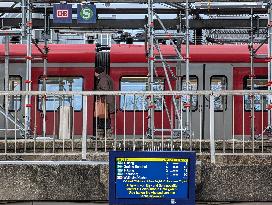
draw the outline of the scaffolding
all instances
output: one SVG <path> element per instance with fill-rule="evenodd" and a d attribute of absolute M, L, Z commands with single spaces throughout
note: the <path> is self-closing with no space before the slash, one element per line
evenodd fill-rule
<path fill-rule="evenodd" d="M 24 58 L 26 62 L 26 74 L 24 84 L 25 82 L 25 91 L 31 91 L 32 83 L 31 75 L 32 71 L 32 62 L 33 58 L 32 53 L 32 43 L 37 47 L 41 54 L 43 61 L 44 72 L 43 73 L 43 86 L 42 90 L 46 91 L 47 62 L 47 56 L 49 51 L 48 46 L 48 37 L 49 31 L 48 27 L 49 17 L 46 6 L 45 5 L 44 28 L 44 45 L 43 49 L 39 48 L 38 44 L 32 38 L 32 4 L 31 0 L 22 0 L 21 3 L 22 21 L 20 30 L 1 30 L 0 35 L 4 36 L 5 44 L 5 84 L 4 88 L 6 92 L 9 90 L 9 60 L 10 60 L 9 49 L 10 37 L 20 35 L 22 38 L 22 43 L 26 38 L 26 55 Z M 17 126 L 19 130 L 24 132 L 23 136 L 25 139 L 29 137 L 33 134 L 36 135 L 36 128 L 34 128 L 34 133 L 31 129 L 31 110 L 32 106 L 31 101 L 31 96 L 26 95 L 24 99 L 25 100 L 24 107 L 24 124 L 20 123 L 17 118 L 17 116 L 14 116 L 9 113 L 9 99 L 7 96 L 5 99 L 5 140 L 7 140 L 7 133 L 9 129 L 9 121 L 15 124 L 15 136 Z M 46 96 L 44 95 L 42 96 L 43 124 L 43 137 L 46 137 Z"/>
<path fill-rule="evenodd" d="M 148 44 L 148 64 L 149 90 L 153 92 L 154 79 L 154 75 L 156 75 L 156 69 L 155 62 L 161 62 L 164 70 L 166 80 L 171 92 L 172 88 L 167 70 L 171 72 L 171 68 L 168 62 L 177 62 L 176 70 L 176 74 L 181 75 L 181 64 L 185 63 L 186 91 L 190 91 L 190 66 L 189 43 L 189 13 L 190 9 L 188 0 L 185 3 L 185 7 L 179 4 L 179 7 L 183 7 L 185 11 L 185 23 L 186 21 L 185 30 L 185 39 L 186 51 L 185 56 L 181 56 L 181 40 L 178 41 L 180 47 L 178 50 L 176 45 L 172 39 L 174 38 L 184 38 L 184 35 L 179 32 L 175 34 L 168 32 L 160 18 L 159 15 L 154 12 L 154 0 L 148 0 L 148 32 L 147 36 Z M 268 39 L 268 57 L 267 55 L 268 63 L 268 90 L 272 90 L 272 65 L 271 61 L 272 49 L 271 42 L 272 44 L 272 0 L 266 4 L 259 2 L 248 5 L 247 4 L 241 5 L 241 8 L 250 8 L 250 37 L 248 47 L 249 47 L 250 65 L 250 85 L 252 92 L 254 89 L 254 80 L 255 76 L 254 69 L 254 61 L 257 57 L 257 51 Z M 193 136 L 191 114 L 190 116 L 191 108 L 191 96 L 187 95 L 184 103 L 180 98 L 178 102 L 173 98 L 173 102 L 175 109 L 175 115 L 177 119 L 175 126 L 180 133 L 181 141 L 184 135 L 190 139 L 190 145 Z M 254 47 L 255 37 L 254 39 L 255 32 L 253 23 L 254 19 L 254 8 L 263 8 L 264 4 L 268 10 L 268 21 L 267 30 L 268 36 L 264 39 L 262 38 L 257 41 L 262 43 L 260 45 L 256 50 Z M 152 139 L 154 139 L 154 133 L 159 130 L 163 133 L 163 129 L 154 128 L 154 111 L 155 109 L 154 98 L 151 94 L 149 101 L 148 120 L 148 130 L 147 134 Z M 177 54 L 177 58 L 165 59 L 159 45 L 158 37 L 168 39 L 173 47 Z M 254 140 L 256 139 L 255 132 L 255 107 L 254 102 L 255 96 L 250 94 L 251 103 L 250 114 L 251 127 L 250 131 L 254 148 Z M 266 132 L 272 133 L 272 129 L 271 125 L 272 119 L 272 97 L 268 95 L 268 125 L 265 129 L 262 134 Z M 170 124 L 171 130 L 171 140 L 173 140 L 173 131 L 174 131 L 172 115 L 172 107 L 170 115 L 164 100 L 163 106 L 165 107 Z M 154 16 L 155 16 L 161 27 L 164 33 L 159 35 L 154 31 Z M 233 5 L 225 5 L 221 3 L 210 3 L 207 5 L 204 2 L 204 6 L 213 7 L 217 9 L 223 7 L 230 7 Z M 183 127 L 182 111 L 184 107 L 186 110 L 186 117 L 185 124 Z M 178 89 L 182 90 L 182 86 L 180 81 L 177 81 Z M 241 42 L 241 39 L 233 39 L 233 42 Z M 155 55 L 155 48 L 159 55 L 159 60 Z M 179 77 L 181 76 L 175 76 L 175 74 L 171 73 L 175 78 Z M 196 5 L 200 8 L 203 5 Z M 181 13 L 180 18 L 181 20 Z"/>
<path fill-rule="evenodd" d="M 156 63 L 161 63 L 170 92 L 173 91 L 171 83 L 171 79 L 175 79 L 178 90 L 182 90 L 183 87 L 181 79 L 181 73 L 182 65 L 185 65 L 185 90 L 189 92 L 191 87 L 190 80 L 190 53 L 189 49 L 190 39 L 189 15 L 190 11 L 190 7 L 189 0 L 185 0 L 185 4 L 180 4 L 176 5 L 185 12 L 185 32 L 182 34 L 181 27 L 182 13 L 179 14 L 179 31 L 175 33 L 168 32 L 159 16 L 155 11 L 154 6 L 154 0 L 148 0 L 148 21 L 147 25 L 148 65 L 148 91 L 154 91 L 155 77 L 159 75 L 156 70 Z M 8 84 L 9 74 L 9 63 L 10 59 L 9 52 L 9 48 L 10 36 L 19 35 L 26 39 L 27 50 L 25 58 L 26 62 L 26 70 L 25 91 L 31 91 L 31 85 L 32 81 L 31 77 L 32 63 L 32 42 L 36 46 L 41 53 L 43 60 L 43 66 L 42 91 L 46 91 L 47 67 L 47 56 L 49 51 L 48 47 L 49 17 L 46 4 L 44 10 L 44 46 L 41 50 L 37 43 L 33 42 L 32 35 L 32 0 L 21 0 L 22 22 L 20 31 L 8 30 L 1 30 L 0 35 L 5 35 L 5 91 L 9 90 Z M 184 98 L 176 99 L 172 97 L 171 102 L 172 108 L 167 108 L 165 100 L 162 99 L 163 109 L 165 109 L 170 124 L 171 140 L 173 143 L 173 136 L 177 132 L 181 139 L 186 138 L 190 139 L 191 145 L 193 135 L 191 115 L 192 96 L 186 95 Z M 272 91 L 272 28 L 272 0 L 270 0 L 266 5 L 268 12 L 267 38 L 262 40 L 261 47 L 268 39 L 268 82 L 267 86 L 269 91 Z M 254 14 L 254 8 L 258 8 L 264 4 L 257 3 L 251 6 L 250 21 L 250 41 L 249 45 L 250 65 L 250 80 L 251 90 L 254 90 L 254 59 L 258 57 L 257 52 L 260 47 L 254 49 L 254 28 L 253 24 Z M 147 136 L 154 140 L 155 136 L 154 133 L 158 131 L 162 132 L 167 131 L 167 129 L 155 127 L 154 123 L 155 99 L 153 95 L 150 95 L 148 109 L 148 125 Z M 32 132 L 30 124 L 31 118 L 31 96 L 25 96 L 24 121 L 24 137 L 26 138 L 32 134 L 36 135 L 36 131 Z M 159 39 L 168 39 L 176 54 L 173 58 L 168 58 L 164 56 L 160 44 Z M 41 96 L 42 102 L 42 120 L 43 118 L 42 136 L 46 138 L 46 95 Z M 255 135 L 254 122 L 255 116 L 254 95 L 251 95 L 251 137 L 254 144 Z M 272 122 L 272 97 L 268 95 L 268 125 L 263 132 L 272 132 L 271 124 Z M 7 141 L 7 132 L 9 128 L 9 111 L 8 109 L 9 99 L 5 98 L 5 138 Z M 156 33 L 154 24 L 155 18 L 163 31 L 163 33 Z M 181 43 L 185 41 L 185 56 L 181 54 Z M 171 68 L 171 62 L 177 64 L 175 74 Z M 205 6 L 217 8 L 221 5 L 211 3 Z M 185 111 L 186 116 L 183 120 L 183 108 Z M 174 39 L 178 39 L 178 45 L 175 43 Z M 228 9 L 232 5 L 227 5 Z M 239 41 L 239 39 L 234 39 L 234 41 Z M 16 123 L 17 119 L 13 121 Z"/>
<path fill-rule="evenodd" d="M 176 76 L 171 69 L 169 62 L 173 62 L 179 64 L 176 68 L 176 73 L 181 73 L 181 63 L 185 63 L 186 75 L 186 91 L 190 91 L 189 50 L 189 39 L 190 35 L 189 30 L 189 4 L 188 0 L 186 0 L 185 10 L 186 16 L 186 30 L 185 35 L 186 47 L 186 51 L 185 56 L 182 56 L 181 51 L 181 43 L 184 35 L 181 31 L 181 25 L 178 33 L 174 33 L 168 32 L 158 14 L 154 13 L 154 4 L 153 0 L 148 0 L 148 32 L 147 36 L 148 42 L 148 84 L 149 91 L 153 91 L 154 81 L 154 75 L 158 76 L 156 70 L 155 62 L 161 62 L 164 72 L 166 80 L 168 86 L 170 91 L 173 91 L 171 83 L 170 78 L 173 78 L 178 82 L 176 83 L 181 85 L 181 76 Z M 170 112 L 166 105 L 165 100 L 163 100 L 162 107 L 166 107 L 165 108 L 170 125 L 171 139 L 171 148 L 173 145 L 173 139 L 174 131 L 177 131 L 180 136 L 181 141 L 183 139 L 183 135 L 186 134 L 186 138 L 190 138 L 190 148 L 192 141 L 192 135 L 190 115 L 191 109 L 191 96 L 187 95 L 184 104 L 181 99 L 176 99 L 172 95 Z M 154 128 L 154 113 L 155 107 L 154 98 L 152 94 L 149 99 L 148 114 L 148 131 L 147 135 L 154 141 L 154 133 L 158 131 L 162 132 L 162 136 L 164 131 L 168 131 L 167 129 L 159 128 Z M 164 57 L 162 52 L 158 38 L 170 40 L 169 41 L 176 53 L 175 57 L 169 59 Z M 162 29 L 164 33 L 162 34 L 156 34 L 154 30 L 154 16 L 155 16 Z M 184 129 L 183 127 L 182 118 L 183 106 L 186 110 L 186 119 Z M 173 38 L 179 39 L 179 48 L 174 42 Z M 155 48 L 158 53 L 158 59 L 155 53 Z M 178 86 L 181 90 L 183 86 Z M 168 71 L 171 75 L 169 77 Z M 181 12 L 180 14 L 180 20 L 181 18 Z M 174 126 L 174 121 L 176 122 Z M 173 103 L 174 109 L 172 106 Z"/>

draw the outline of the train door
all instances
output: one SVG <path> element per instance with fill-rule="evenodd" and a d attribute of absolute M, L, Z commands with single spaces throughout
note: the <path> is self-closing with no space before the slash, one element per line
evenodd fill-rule
<path fill-rule="evenodd" d="M 232 138 L 232 96 L 216 96 L 214 104 L 214 131 L 215 139 L 228 139 Z M 206 86 L 202 88 L 205 90 L 219 91 L 224 90 L 232 90 L 232 68 L 231 64 L 224 64 L 206 64 L 204 70 L 203 75 L 203 79 L 206 81 L 202 84 Z M 210 135 L 210 107 L 209 96 L 206 96 L 202 103 L 203 103 L 204 123 L 203 131 L 204 135 L 204 139 L 209 139 Z"/>
<path fill-rule="evenodd" d="M 234 123 L 234 127 L 235 135 L 241 139 L 243 134 L 243 126 L 244 128 L 244 134 L 248 137 L 250 136 L 251 120 L 250 116 L 251 114 L 251 102 L 249 96 L 244 96 L 244 102 L 242 96 L 235 96 L 235 105 L 234 112 L 235 114 L 234 119 L 235 119 Z M 266 96 L 263 96 L 263 99 L 257 95 L 254 100 L 255 114 L 255 135 L 258 135 L 262 133 L 262 129 L 265 129 L 267 125 L 267 110 L 266 108 L 267 104 L 267 100 Z M 234 82 L 233 86 L 234 90 L 250 90 L 250 68 L 246 67 L 235 67 L 233 70 Z M 267 67 L 255 67 L 254 70 L 255 75 L 254 82 L 254 90 L 267 90 L 267 85 L 268 81 L 267 76 Z M 263 116 L 263 124 L 261 123 Z M 261 111 L 263 106 L 263 112 Z M 244 121 L 242 120 L 244 115 Z M 245 104 L 243 108 L 243 103 Z"/>

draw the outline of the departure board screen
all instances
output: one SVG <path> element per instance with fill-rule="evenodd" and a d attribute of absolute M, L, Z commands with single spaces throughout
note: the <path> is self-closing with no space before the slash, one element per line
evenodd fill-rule
<path fill-rule="evenodd" d="M 188 171 L 189 159 L 183 158 L 115 158 L 116 168 L 115 173 L 116 171 L 116 198 L 143 198 L 158 199 L 162 198 L 167 199 L 171 199 L 175 198 L 186 199 L 188 198 L 188 178 L 189 180 Z"/>
<path fill-rule="evenodd" d="M 189 205 L 195 205 L 195 175 L 196 153 L 187 151 L 110 151 L 109 156 L 109 204 L 112 205 Z"/>

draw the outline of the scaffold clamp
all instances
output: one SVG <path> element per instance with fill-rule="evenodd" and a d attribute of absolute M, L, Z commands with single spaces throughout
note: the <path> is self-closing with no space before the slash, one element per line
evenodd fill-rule
<path fill-rule="evenodd" d="M 33 82 L 30 80 L 27 80 L 23 81 L 27 84 L 29 84 Z"/>
<path fill-rule="evenodd" d="M 25 56 L 25 59 L 30 60 L 34 59 L 33 58 L 32 56 Z"/>
<path fill-rule="evenodd" d="M 267 81 L 269 82 L 265 85 L 268 86 L 272 86 L 272 81 Z"/>
<path fill-rule="evenodd" d="M 31 108 L 33 106 L 30 104 L 26 104 L 25 107 Z"/>
<path fill-rule="evenodd" d="M 33 26 L 31 25 L 33 25 L 31 21 L 30 21 L 26 23 L 26 26 L 31 27 Z"/>

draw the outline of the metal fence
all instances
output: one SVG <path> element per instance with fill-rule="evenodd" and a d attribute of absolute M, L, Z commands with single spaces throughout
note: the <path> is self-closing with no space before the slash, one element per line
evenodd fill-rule
<path fill-rule="evenodd" d="M 193 150 L 199 155 L 208 155 L 213 163 L 216 155 L 272 154 L 271 109 L 271 93 L 267 91 L 242 91 L 155 91 L 151 92 L 117 91 L 91 91 L 71 92 L 56 91 L 52 92 L 34 91 L 30 92 L 22 91 L 0 92 L 0 97 L 4 103 L 8 97 L 8 109 L 3 105 L 0 110 L 0 155 L 14 155 L 18 154 L 37 155 L 59 155 L 82 154 L 82 160 L 86 159 L 87 154 L 95 152 L 107 152 L 111 150 L 145 150 L 149 151 L 174 150 Z M 105 113 L 106 120 L 101 116 L 97 119 L 94 113 L 98 110 L 99 99 L 109 100 L 107 96 L 112 96 L 111 104 L 114 108 L 112 114 Z M 154 120 L 150 118 L 150 108 L 154 108 Z M 30 98 L 31 104 L 24 104 L 24 98 Z M 149 123 L 153 120 L 154 127 L 150 130 Z M 191 102 L 189 106 L 185 103 L 189 96 Z M 29 111 L 29 117 L 24 116 Z M 154 102 L 149 101 L 154 98 Z"/>

